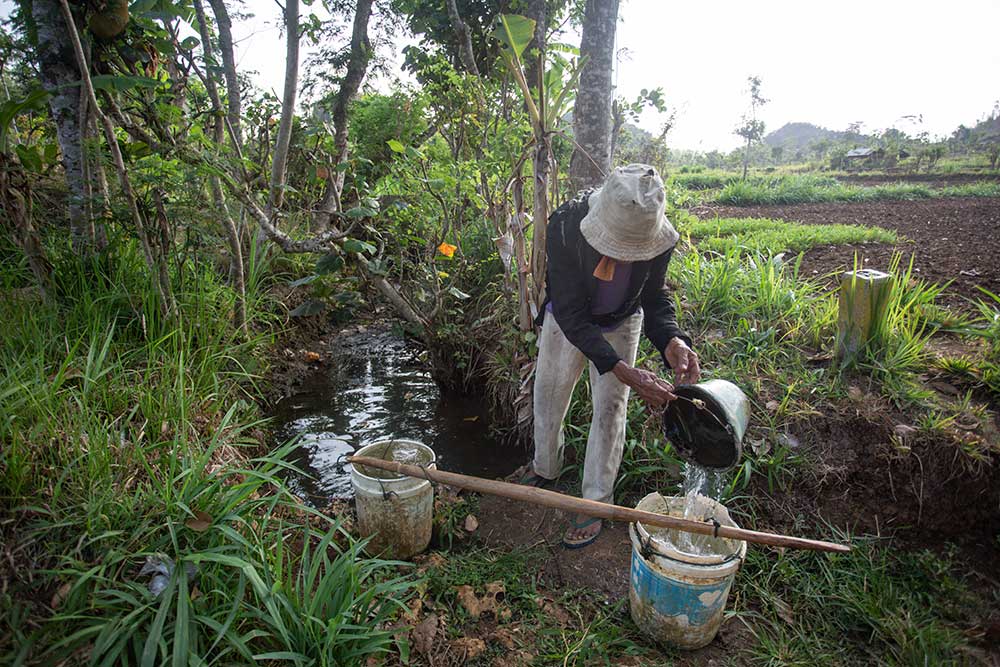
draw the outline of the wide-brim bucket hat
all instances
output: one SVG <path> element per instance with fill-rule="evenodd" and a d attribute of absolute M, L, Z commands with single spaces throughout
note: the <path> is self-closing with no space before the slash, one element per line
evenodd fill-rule
<path fill-rule="evenodd" d="M 589 197 L 589 211 L 581 222 L 581 232 L 589 244 L 601 254 L 619 261 L 647 261 L 663 253 L 676 245 L 679 235 L 665 216 L 665 192 L 662 179 L 653 166 L 637 163 L 615 168 L 604 184 Z"/>

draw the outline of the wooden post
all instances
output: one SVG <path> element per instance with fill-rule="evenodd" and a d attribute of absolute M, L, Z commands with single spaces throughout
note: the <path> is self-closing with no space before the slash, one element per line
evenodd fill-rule
<path fill-rule="evenodd" d="M 891 285 L 891 274 L 871 269 L 860 269 L 842 273 L 839 295 L 838 331 L 837 336 L 837 356 L 843 363 L 852 364 L 880 330 L 885 318 L 885 308 Z"/>

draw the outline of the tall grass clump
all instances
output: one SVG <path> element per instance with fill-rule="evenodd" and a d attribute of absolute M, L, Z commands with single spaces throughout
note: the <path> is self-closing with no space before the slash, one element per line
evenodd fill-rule
<path fill-rule="evenodd" d="M 250 261 L 248 304 L 252 304 L 247 330 L 237 331 L 229 324 L 234 295 L 212 262 L 190 260 L 172 264 L 171 277 L 180 311 L 171 320 L 163 317 L 140 253 L 127 242 L 97 261 L 81 261 L 56 248 L 52 253 L 56 283 L 45 297 L 25 287 L 30 278 L 16 255 L 0 272 L 0 415 L 0 481 L 8 510 L 3 516 L 5 553 L 0 621 L 0 651 L 20 664 L 59 664 L 67 660 L 97 665 L 228 664 L 275 660 L 299 664 L 353 664 L 385 649 L 394 637 L 377 627 L 394 614 L 409 585 L 389 564 L 364 558 L 338 525 L 304 509 L 281 485 L 282 453 L 261 457 L 261 424 L 255 402 L 260 374 L 266 366 L 269 337 L 277 322 L 266 312 L 267 262 Z"/>

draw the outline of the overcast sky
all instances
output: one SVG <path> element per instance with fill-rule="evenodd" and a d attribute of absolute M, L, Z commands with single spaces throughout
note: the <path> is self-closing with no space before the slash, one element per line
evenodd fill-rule
<path fill-rule="evenodd" d="M 838 130 L 859 119 L 868 131 L 895 125 L 912 133 L 926 131 L 933 135 L 948 135 L 959 123 L 972 124 L 989 111 L 1000 97 L 1000 52 L 996 29 L 1000 24 L 1000 0 L 908 0 L 841 0 L 829 3 L 800 0 L 698 0 L 687 2 L 660 0 L 623 0 L 618 35 L 619 62 L 616 75 L 619 94 L 632 99 L 643 88 L 663 87 L 668 103 L 678 109 L 676 125 L 667 142 L 673 147 L 705 150 L 733 148 L 739 141 L 732 132 L 746 106 L 746 77 L 754 73 L 762 78 L 764 96 L 771 100 L 761 114 L 769 132 L 790 121 L 805 121 Z M 283 75 L 284 50 L 278 22 L 281 14 L 274 0 L 246 0 L 245 8 L 256 16 L 234 26 L 241 69 L 257 71 L 258 84 L 280 93 Z M 662 119 L 648 112 L 639 124 L 655 133 Z M 899 119 L 916 113 L 924 116 L 921 126 Z M 391 86 L 391 81 L 373 82 L 382 91 Z M 0 8 L 10 7 L 9 0 L 0 0 Z"/>

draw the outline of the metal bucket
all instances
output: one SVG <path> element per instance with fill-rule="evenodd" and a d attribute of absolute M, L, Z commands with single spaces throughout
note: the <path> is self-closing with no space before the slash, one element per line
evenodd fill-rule
<path fill-rule="evenodd" d="M 658 643 L 690 650 L 700 648 L 710 643 L 718 632 L 735 575 L 746 553 L 746 542 L 709 536 L 698 536 L 701 544 L 706 547 L 704 555 L 689 554 L 675 547 L 677 530 L 648 529 L 639 522 L 629 527 L 632 550 L 630 577 L 630 612 L 633 620 L 642 632 Z M 665 497 L 653 492 L 639 502 L 636 509 L 683 517 L 686 499 L 682 497 Z M 718 502 L 704 496 L 698 496 L 698 516 L 713 517 L 720 525 L 736 527 L 726 508 Z"/>
<path fill-rule="evenodd" d="M 748 398 L 738 386 L 725 380 L 715 379 L 694 385 L 679 385 L 673 390 L 679 399 L 670 402 L 663 414 L 663 428 L 665 436 L 674 446 L 682 457 L 708 468 L 725 469 L 737 464 L 741 453 L 742 440 L 748 426 L 750 405 Z"/>
<path fill-rule="evenodd" d="M 428 480 L 355 465 L 351 469 L 351 480 L 354 488 L 359 531 L 362 537 L 370 538 L 365 549 L 370 555 L 396 559 L 407 559 L 425 550 L 431 540 L 433 524 L 433 488 Z M 403 462 L 433 468 L 435 464 L 435 454 L 427 445 L 411 440 L 387 440 L 370 444 L 357 451 L 356 455 Z"/>

